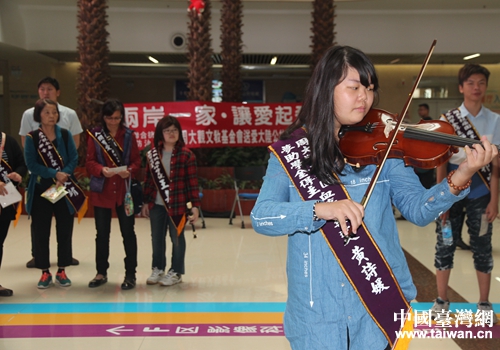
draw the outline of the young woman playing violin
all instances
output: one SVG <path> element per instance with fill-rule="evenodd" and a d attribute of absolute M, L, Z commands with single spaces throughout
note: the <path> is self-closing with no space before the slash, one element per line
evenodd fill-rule
<path fill-rule="evenodd" d="M 358 169 L 346 163 L 339 142 L 338 132 L 343 125 L 353 125 L 363 120 L 377 97 L 378 79 L 372 62 L 359 50 L 345 46 L 335 46 L 327 51 L 315 69 L 308 85 L 303 105 L 298 118 L 270 148 L 271 155 L 261 191 L 251 216 L 254 229 L 259 233 L 271 236 L 288 235 L 288 256 L 287 261 L 288 297 L 284 320 L 284 332 L 293 349 L 390 349 L 396 341 L 394 331 L 403 327 L 405 314 L 401 309 L 409 310 L 409 302 L 416 297 L 416 291 L 399 240 L 392 208 L 393 203 L 406 219 L 419 226 L 427 225 L 453 204 L 467 195 L 469 182 L 474 173 L 497 156 L 498 151 L 484 137 L 479 144 L 465 148 L 466 158 L 454 173 L 430 189 L 425 190 L 411 167 L 406 167 L 402 159 L 391 158 L 385 162 L 366 208 L 360 204 L 377 165 L 368 165 Z"/>

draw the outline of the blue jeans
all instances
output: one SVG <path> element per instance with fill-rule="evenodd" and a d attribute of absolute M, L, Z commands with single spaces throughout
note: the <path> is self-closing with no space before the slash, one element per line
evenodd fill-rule
<path fill-rule="evenodd" d="M 150 218 L 152 242 L 152 250 L 153 254 L 152 259 L 152 268 L 156 267 L 161 270 L 166 271 L 166 238 L 167 228 L 169 231 L 172 245 L 172 250 L 171 269 L 178 274 L 185 274 L 185 266 L 184 261 L 185 257 L 186 245 L 184 230 L 184 228 L 179 236 L 177 236 L 177 231 L 175 226 L 169 216 L 167 211 L 163 205 L 154 204 L 154 205 L 150 211 Z"/>
<path fill-rule="evenodd" d="M 95 223 L 97 232 L 96 239 L 96 263 L 97 273 L 106 276 L 109 266 L 108 257 L 109 259 L 110 237 L 111 227 L 112 209 L 94 206 Z M 135 217 L 126 215 L 124 209 L 124 205 L 115 207 L 118 218 L 120 229 L 122 235 L 125 252 L 125 257 L 124 261 L 125 267 L 125 275 L 135 279 L 137 263 L 137 241 L 134 229 Z"/>

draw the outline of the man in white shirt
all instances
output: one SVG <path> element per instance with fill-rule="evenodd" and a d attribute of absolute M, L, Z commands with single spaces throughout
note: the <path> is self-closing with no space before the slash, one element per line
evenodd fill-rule
<path fill-rule="evenodd" d="M 80 121 L 75 111 L 58 103 L 58 108 L 60 116 L 59 122 L 56 124 L 63 128 L 69 130 L 73 136 L 75 143 L 77 149 L 79 147 L 80 135 L 83 131 Z M 47 77 L 38 82 L 38 93 L 40 99 L 49 99 L 55 102 L 60 95 L 59 83 L 55 78 Z M 23 113 L 19 134 L 21 138 L 23 149 L 24 147 L 25 138 L 28 133 L 39 128 L 39 123 L 34 121 L 33 114 L 34 106 Z"/>
<path fill-rule="evenodd" d="M 467 226 L 476 274 L 479 287 L 479 295 L 478 310 L 488 312 L 493 322 L 497 323 L 498 319 L 489 300 L 489 296 L 491 280 L 491 272 L 493 268 L 492 241 L 493 222 L 498 215 L 499 183 L 498 161 L 495 157 L 492 163 L 477 172 L 473 177 L 470 186 L 470 192 L 467 197 L 454 204 L 447 213 L 443 214 L 437 222 L 436 234 L 437 240 L 435 258 L 436 276 L 438 295 L 431 310 L 434 318 L 448 311 L 451 303 L 448 299 L 448 284 L 454 260 L 454 254 L 462 233 L 464 219 Z M 495 145 L 500 144 L 500 115 L 483 106 L 482 102 L 486 94 L 490 72 L 485 67 L 475 64 L 466 64 L 459 70 L 459 89 L 465 99 L 460 107 L 449 111 L 442 115 L 442 119 L 446 120 L 452 124 L 458 136 L 466 137 L 476 140 L 481 136 L 486 136 L 491 143 Z M 437 168 L 437 183 L 445 179 L 448 173 L 458 168 L 461 160 L 465 159 L 465 151 L 461 148 L 458 153 L 454 154 L 447 163 Z M 441 220 L 450 220 L 454 242 L 450 245 L 446 245 L 442 239 Z"/>
<path fill-rule="evenodd" d="M 58 105 L 58 109 L 60 116 L 58 124 L 61 128 L 68 129 L 75 141 L 76 148 L 78 148 L 80 141 L 80 135 L 83 131 L 79 118 L 74 110 L 59 104 Z M 57 99 L 60 95 L 60 89 L 58 81 L 54 78 L 50 77 L 46 77 L 38 82 L 38 93 L 40 99 L 49 99 L 57 103 Z M 39 123 L 34 121 L 34 106 L 23 113 L 19 134 L 21 138 L 23 149 L 24 147 L 26 135 L 30 132 L 39 128 Z M 29 268 L 35 268 L 34 251 L 34 245 L 33 228 L 31 229 L 32 247 L 32 254 L 33 258 L 25 265 Z M 79 260 L 72 258 L 72 265 L 79 265 Z"/>

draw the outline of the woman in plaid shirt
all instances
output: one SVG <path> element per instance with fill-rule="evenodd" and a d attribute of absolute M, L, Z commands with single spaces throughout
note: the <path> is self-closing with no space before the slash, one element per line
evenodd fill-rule
<path fill-rule="evenodd" d="M 184 233 L 184 227 L 186 220 L 193 224 L 198 218 L 199 214 L 198 206 L 200 206 L 196 159 L 194 154 L 185 146 L 180 123 L 175 117 L 167 116 L 158 122 L 155 130 L 154 141 L 154 147 L 149 151 L 147 156 L 148 160 L 144 185 L 144 204 L 142 208 L 142 216 L 150 218 L 151 228 L 153 257 L 152 262 L 152 274 L 147 280 L 147 284 L 159 284 L 163 286 L 168 286 L 180 283 L 182 279 L 181 275 L 185 273 L 185 265 L 184 265 L 186 245 Z M 166 275 L 166 234 L 168 228 L 173 246 L 172 253 L 171 265 Z M 192 216 L 188 216 L 186 203 L 193 203 Z"/>

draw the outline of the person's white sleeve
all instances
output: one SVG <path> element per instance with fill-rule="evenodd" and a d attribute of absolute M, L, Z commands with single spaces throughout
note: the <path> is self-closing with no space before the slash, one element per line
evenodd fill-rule
<path fill-rule="evenodd" d="M 77 135 L 83 132 L 80 121 L 75 111 L 74 110 L 70 110 L 68 114 L 68 116 L 70 120 L 70 126 L 69 131 L 70 131 L 72 135 Z"/>
<path fill-rule="evenodd" d="M 22 117 L 21 122 L 19 133 L 20 136 L 26 136 L 29 132 L 33 131 L 33 126 L 32 128 L 33 120 L 33 109 L 29 109 L 24 112 Z"/>

